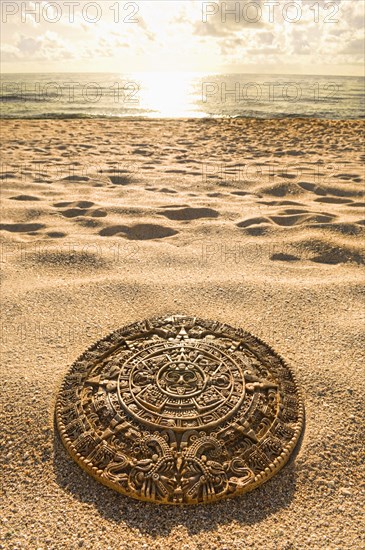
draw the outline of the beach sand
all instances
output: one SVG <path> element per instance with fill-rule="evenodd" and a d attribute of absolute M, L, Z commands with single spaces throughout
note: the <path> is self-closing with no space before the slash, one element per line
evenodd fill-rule
<path fill-rule="evenodd" d="M 1 203 L 2 328 L 1 461 L 3 499 L 1 549 L 214 549 L 359 549 L 365 547 L 363 510 L 364 494 L 364 306 L 362 293 L 365 257 L 362 246 L 365 232 L 362 123 L 358 121 L 303 120 L 82 120 L 2 121 L 3 161 Z M 185 313 L 227 322 L 259 336 L 285 358 L 297 377 L 305 401 L 306 427 L 296 455 L 270 482 L 240 498 L 199 507 L 158 507 L 123 497 L 95 482 L 70 459 L 54 429 L 54 406 L 58 389 L 71 363 L 93 342 L 116 328 L 146 317 L 173 313 Z"/>

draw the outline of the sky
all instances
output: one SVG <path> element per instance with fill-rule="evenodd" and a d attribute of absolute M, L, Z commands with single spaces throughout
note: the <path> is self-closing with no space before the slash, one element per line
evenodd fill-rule
<path fill-rule="evenodd" d="M 364 20 L 365 0 L 338 0 L 331 2 L 324 0 L 298 0 L 294 3 L 287 0 L 243 0 L 239 2 L 204 2 L 196 0 L 143 0 L 134 2 L 100 0 L 94 3 L 88 0 L 68 1 L 41 1 L 1 0 L 1 49 L 2 71 L 14 73 L 101 72 L 125 73 L 140 72 L 175 72 L 346 75 L 364 75 Z"/>

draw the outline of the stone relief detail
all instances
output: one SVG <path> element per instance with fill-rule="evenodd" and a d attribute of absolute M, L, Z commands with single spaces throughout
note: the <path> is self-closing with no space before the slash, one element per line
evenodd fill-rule
<path fill-rule="evenodd" d="M 116 331 L 90 348 L 75 362 L 66 376 L 58 397 L 56 409 L 57 424 L 63 443 L 79 465 L 102 483 L 126 495 L 146 501 L 169 504 L 194 504 L 213 501 L 250 491 L 271 477 L 286 463 L 299 438 L 304 418 L 304 410 L 293 375 L 283 360 L 265 344 L 245 331 L 217 322 L 179 315 L 141 321 Z"/>

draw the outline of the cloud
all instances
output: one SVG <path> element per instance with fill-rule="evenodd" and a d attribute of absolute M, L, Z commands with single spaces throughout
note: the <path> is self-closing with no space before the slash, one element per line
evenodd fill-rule
<path fill-rule="evenodd" d="M 18 42 L 17 45 L 17 49 L 18 47 L 20 53 L 26 55 L 33 55 L 41 48 L 41 44 L 39 40 L 32 38 L 27 38 L 23 36 L 22 36 Z"/>
<path fill-rule="evenodd" d="M 31 61 L 51 60 L 49 59 L 58 60 L 70 59 L 74 56 L 75 52 L 72 46 L 60 37 L 54 32 L 48 31 L 36 38 L 21 35 L 16 37 L 16 42 L 14 45 L 6 43 L 2 45 L 1 49 L 4 62 L 13 60 L 26 61 L 33 60 Z"/>
<path fill-rule="evenodd" d="M 340 53 L 347 54 L 353 54 L 363 56 L 364 48 L 364 39 L 362 38 L 358 38 L 351 40 L 340 52 Z"/>
<path fill-rule="evenodd" d="M 264 44 L 272 44 L 274 40 L 274 33 L 271 31 L 266 31 L 264 32 L 260 32 L 258 35 L 258 39 Z"/>
<path fill-rule="evenodd" d="M 196 22 L 193 28 L 193 35 L 204 36 L 218 37 L 223 36 L 229 36 L 231 33 L 228 27 L 211 22 L 207 21 L 206 23 L 200 22 Z"/>
<path fill-rule="evenodd" d="M 10 44 L 1 44 L 1 58 L 3 63 L 17 61 L 19 58 L 19 49 L 16 47 Z"/>
<path fill-rule="evenodd" d="M 296 0 L 302 11 L 302 18 L 296 24 L 285 21 L 282 16 L 282 2 L 275 9 L 275 21 L 269 22 L 267 0 L 240 0 L 240 19 L 237 23 L 234 16 L 227 14 L 226 22 L 222 17 L 222 3 L 217 1 L 219 12 L 207 18 L 206 24 L 202 20 L 202 2 L 190 0 L 179 0 L 140 2 L 137 15 L 138 23 L 130 24 L 114 21 L 113 1 L 103 0 L 102 4 L 103 18 L 97 23 L 91 24 L 83 19 L 81 10 L 84 0 L 80 0 L 81 6 L 75 9 L 75 20 L 71 24 L 65 12 L 58 23 L 48 23 L 44 19 L 36 23 L 34 17 L 29 16 L 26 23 L 19 23 L 14 16 L 3 27 L 2 57 L 4 62 L 13 64 L 12 70 L 25 63 L 42 72 L 42 66 L 52 70 L 58 70 L 61 63 L 67 59 L 67 70 L 119 70 L 122 62 L 124 71 L 128 72 L 138 66 L 138 70 L 159 70 L 161 66 L 177 70 L 217 70 L 224 72 L 226 67 L 234 67 L 237 72 L 242 68 L 253 67 L 259 72 L 277 72 L 281 66 L 292 65 L 294 72 L 296 67 L 310 72 L 320 65 L 336 74 L 337 66 L 358 66 L 363 58 L 363 45 L 362 34 L 365 1 L 361 0 L 335 0 L 340 8 L 336 15 L 339 23 L 324 23 L 324 18 L 331 16 L 332 11 L 329 7 L 329 0 Z M 241 13 L 254 15 L 254 11 L 243 12 L 243 7 L 254 2 L 262 8 L 262 18 L 256 22 L 245 20 Z M 314 22 L 315 10 L 311 9 L 315 3 L 319 8 L 319 22 Z M 236 1 L 227 2 L 227 9 L 235 7 Z"/>
<path fill-rule="evenodd" d="M 138 25 L 144 32 L 147 37 L 150 41 L 155 41 L 156 39 L 156 34 L 150 30 L 146 22 L 143 18 L 144 17 L 139 16 L 139 21 Z"/>

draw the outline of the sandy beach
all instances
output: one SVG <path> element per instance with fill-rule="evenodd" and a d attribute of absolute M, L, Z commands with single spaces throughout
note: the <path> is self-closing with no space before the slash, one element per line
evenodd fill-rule
<path fill-rule="evenodd" d="M 0 549 L 103 549 L 265 549 L 270 550 L 359 549 L 365 546 L 364 503 L 364 304 L 363 300 L 365 216 L 363 122 L 302 119 L 262 120 L 130 120 L 2 120 L 1 227 L 2 328 L 1 457 L 3 503 Z M 143 318 L 174 313 L 192 314 L 221 321 L 248 330 L 272 346 L 291 365 L 303 394 L 307 422 L 298 450 L 284 469 L 261 487 L 246 496 L 206 506 L 190 507 L 158 507 L 129 499 L 95 482 L 74 463 L 63 447 L 54 426 L 54 406 L 59 387 L 72 362 L 96 340 L 121 326 Z"/>

